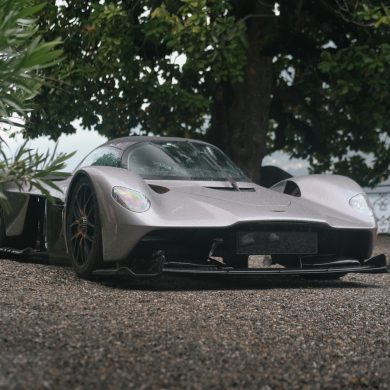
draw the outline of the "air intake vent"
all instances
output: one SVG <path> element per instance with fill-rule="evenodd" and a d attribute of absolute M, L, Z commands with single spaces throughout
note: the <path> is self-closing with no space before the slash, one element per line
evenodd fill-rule
<path fill-rule="evenodd" d="M 297 197 L 301 197 L 301 192 L 298 186 L 295 182 L 288 180 L 285 187 L 284 192 L 285 193 L 289 195 Z"/>
<path fill-rule="evenodd" d="M 159 194 L 163 194 L 169 192 L 169 188 L 168 188 L 161 186 L 150 184 L 149 187 L 154 191 Z"/>
<path fill-rule="evenodd" d="M 236 191 L 235 188 L 231 187 L 205 187 L 207 188 L 215 190 L 226 191 Z M 245 192 L 254 192 L 256 191 L 255 188 L 251 187 L 242 187 L 244 188 L 239 187 L 240 191 Z"/>

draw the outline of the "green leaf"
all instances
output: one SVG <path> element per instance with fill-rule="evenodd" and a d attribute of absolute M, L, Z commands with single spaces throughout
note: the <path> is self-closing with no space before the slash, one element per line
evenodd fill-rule
<path fill-rule="evenodd" d="M 19 11 L 17 15 L 19 20 L 33 16 L 37 14 L 42 10 L 43 10 L 46 5 L 46 2 L 43 2 L 43 3 L 35 5 L 35 6 L 26 7 Z"/>

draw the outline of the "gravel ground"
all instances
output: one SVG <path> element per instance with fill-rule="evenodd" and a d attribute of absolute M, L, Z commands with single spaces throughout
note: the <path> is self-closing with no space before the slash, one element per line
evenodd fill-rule
<path fill-rule="evenodd" d="M 164 278 L 153 284 L 113 279 L 105 279 L 93 282 L 77 279 L 69 268 L 0 260 L 0 389 L 133 388 L 137 389 L 166 388 L 217 389 L 221 388 L 278 389 L 390 388 L 390 275 L 349 275 L 338 281 L 307 281 L 291 277 L 282 279 L 258 277 L 247 279 L 198 277 Z M 376 250 L 389 252 L 390 237 L 382 237 Z"/>

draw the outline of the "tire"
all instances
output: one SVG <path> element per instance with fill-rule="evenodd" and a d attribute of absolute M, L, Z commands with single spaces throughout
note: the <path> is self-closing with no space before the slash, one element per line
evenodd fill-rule
<path fill-rule="evenodd" d="M 229 266 L 233 267 L 234 268 L 248 268 L 248 255 L 241 255 L 234 254 L 230 255 L 227 255 L 223 257 L 224 262 Z"/>
<path fill-rule="evenodd" d="M 102 247 L 101 226 L 97 198 L 90 179 L 85 176 L 81 176 L 77 181 L 71 192 L 67 207 L 66 226 L 67 243 L 70 254 L 73 269 L 77 275 L 83 278 L 87 278 L 91 277 L 93 270 L 99 267 L 102 263 Z"/>

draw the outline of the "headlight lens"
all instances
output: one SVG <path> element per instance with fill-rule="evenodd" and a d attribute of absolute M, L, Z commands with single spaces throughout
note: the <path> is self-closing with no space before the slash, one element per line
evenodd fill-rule
<path fill-rule="evenodd" d="M 373 212 L 364 194 L 358 194 L 350 199 L 349 203 L 352 208 L 358 212 L 365 215 L 369 216 L 373 216 Z"/>
<path fill-rule="evenodd" d="M 131 211 L 139 213 L 145 212 L 149 209 L 151 204 L 149 200 L 145 195 L 138 191 L 123 187 L 117 186 L 112 188 L 112 195 L 115 200 L 121 205 Z"/>

